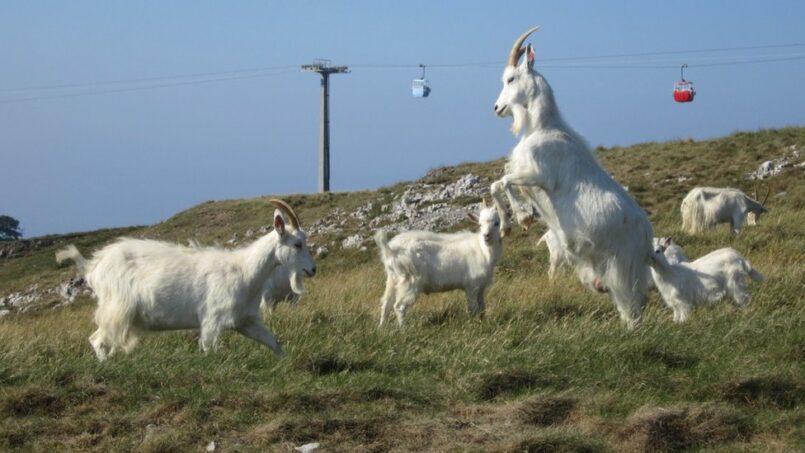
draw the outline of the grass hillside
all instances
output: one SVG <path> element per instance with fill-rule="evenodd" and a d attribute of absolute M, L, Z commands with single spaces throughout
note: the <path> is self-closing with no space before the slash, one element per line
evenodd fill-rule
<path fill-rule="evenodd" d="M 214 443 L 215 451 L 288 451 L 307 442 L 320 442 L 322 451 L 803 451 L 805 442 L 805 171 L 791 166 L 770 180 L 769 214 L 733 239 L 725 225 L 696 237 L 680 233 L 679 202 L 693 186 L 732 186 L 751 194 L 756 186 L 744 176 L 764 161 L 786 156 L 793 146 L 805 150 L 805 127 L 744 133 L 710 141 L 676 141 L 596 150 L 601 162 L 649 213 L 657 235 L 671 235 L 694 258 L 726 245 L 740 250 L 767 279 L 750 285 L 753 303 L 743 311 L 727 303 L 697 309 L 687 324 L 673 324 L 670 311 L 652 293 L 640 328 L 627 332 L 608 297 L 585 290 L 570 272 L 548 282 L 546 249 L 534 247 L 543 230 L 518 231 L 507 241 L 483 319 L 469 317 L 462 292 L 422 296 L 409 312 L 405 328 L 377 327 L 384 275 L 374 246 L 344 250 L 338 244 L 351 234 L 371 234 L 367 222 L 348 215 L 338 229 L 311 236 L 311 242 L 329 249 L 298 308 L 282 304 L 266 321 L 289 355 L 280 361 L 259 345 L 231 332 L 224 335 L 218 352 L 200 354 L 195 331 L 170 332 L 146 337 L 133 352 L 98 364 L 89 345 L 94 301 L 85 295 L 63 308 L 49 309 L 58 296 L 45 297 L 35 309 L 0 317 L 0 450 L 199 451 Z M 157 225 L 36 239 L 16 244 L 11 258 L 0 258 L 0 295 L 56 285 L 74 276 L 74 268 L 56 266 L 53 252 L 65 243 L 74 243 L 87 254 L 120 235 L 225 244 L 236 236 L 241 243 L 270 223 L 273 210 L 264 198 L 203 203 Z M 411 186 L 405 182 L 375 192 L 287 196 L 305 225 L 373 203 L 369 218 Z M 503 160 L 433 170 L 417 184 L 451 182 L 468 173 L 481 176 L 484 185 L 502 174 Z"/>

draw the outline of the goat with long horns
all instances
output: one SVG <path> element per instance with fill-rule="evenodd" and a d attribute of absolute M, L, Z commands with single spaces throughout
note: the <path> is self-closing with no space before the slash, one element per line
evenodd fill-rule
<path fill-rule="evenodd" d="M 502 76 L 503 87 L 493 109 L 499 117 L 513 117 L 512 131 L 519 139 L 506 164 L 504 177 L 492 184 L 491 191 L 506 230 L 511 227 L 504 208 L 507 197 L 519 223 L 527 227 L 533 220 L 535 210 L 559 240 L 570 256 L 580 280 L 592 289 L 609 293 L 624 321 L 633 327 L 641 318 L 647 292 L 647 267 L 651 256 L 653 231 L 645 213 L 629 195 L 599 164 L 586 143 L 562 118 L 550 86 L 543 76 L 534 69 L 535 53 L 532 44 L 522 47 L 526 39 L 540 27 L 533 27 L 516 39 L 509 53 L 509 59 Z"/>

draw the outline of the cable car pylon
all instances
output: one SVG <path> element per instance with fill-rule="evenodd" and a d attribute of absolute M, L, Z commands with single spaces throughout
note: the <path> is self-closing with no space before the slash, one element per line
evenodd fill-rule
<path fill-rule="evenodd" d="M 300 66 L 304 71 L 320 73 L 321 78 L 321 121 L 320 144 L 319 175 L 318 191 L 322 193 L 330 191 L 330 164 L 329 141 L 329 74 L 348 73 L 350 69 L 346 66 L 330 66 L 330 60 L 316 59 L 313 64 Z"/>

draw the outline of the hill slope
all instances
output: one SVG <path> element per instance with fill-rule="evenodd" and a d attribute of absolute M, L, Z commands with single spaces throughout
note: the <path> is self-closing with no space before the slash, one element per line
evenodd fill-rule
<path fill-rule="evenodd" d="M 734 239 L 724 226 L 695 238 L 679 232 L 678 204 L 689 189 L 698 185 L 737 187 L 751 193 L 756 185 L 745 176 L 767 160 L 785 157 L 805 148 L 805 128 L 738 133 L 718 140 L 666 142 L 597 150 L 600 161 L 650 213 L 657 235 L 672 235 L 694 257 L 727 245 L 737 248 L 767 277 L 765 283 L 751 285 L 752 305 L 742 312 L 726 304 L 698 309 L 686 325 L 673 325 L 670 312 L 653 295 L 642 326 L 632 333 L 622 328 L 609 298 L 585 291 L 569 273 L 551 283 L 546 280 L 547 251 L 533 248 L 542 230 L 519 231 L 507 241 L 484 319 L 469 318 L 461 293 L 424 296 L 411 310 L 406 328 L 375 329 L 384 275 L 369 237 L 373 228 L 423 226 L 438 229 L 469 228 L 460 219 L 502 171 L 502 160 L 436 169 L 417 182 L 400 184 L 377 191 L 289 197 L 320 251 L 319 270 L 299 308 L 283 306 L 267 321 L 289 354 L 279 362 L 268 351 L 237 335 L 226 335 L 218 353 L 201 355 L 193 332 L 166 333 L 147 338 L 133 353 L 98 365 L 86 340 L 92 329 L 92 299 L 84 293 L 68 304 L 58 290 L 69 291 L 73 269 L 56 267 L 53 252 L 67 241 L 88 252 L 121 235 L 232 245 L 247 242 L 269 226 L 273 210 L 263 198 L 203 203 L 158 225 L 44 238 L 0 245 L 0 310 L 8 312 L 0 320 L 0 447 L 45 450 L 63 448 L 95 450 L 201 448 L 215 441 L 219 451 L 281 449 L 315 440 L 328 450 L 434 450 L 563 451 L 709 449 L 792 450 L 804 443 L 803 420 L 805 249 L 805 176 L 801 167 L 789 166 L 771 180 L 770 213 Z"/>

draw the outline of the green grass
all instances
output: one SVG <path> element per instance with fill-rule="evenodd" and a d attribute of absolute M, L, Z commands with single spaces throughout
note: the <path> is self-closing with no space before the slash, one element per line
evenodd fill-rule
<path fill-rule="evenodd" d="M 317 440 L 325 451 L 797 451 L 805 447 L 805 302 L 805 176 L 792 168 L 772 181 L 773 194 L 768 215 L 733 239 L 724 226 L 695 237 L 679 233 L 678 205 L 685 193 L 695 185 L 734 186 L 751 192 L 754 186 L 742 177 L 765 159 L 781 156 L 791 144 L 805 147 L 805 128 L 750 132 L 705 142 L 683 141 L 598 150 L 602 164 L 649 210 L 657 235 L 673 235 L 691 257 L 728 245 L 739 249 L 767 279 L 750 287 L 753 303 L 743 311 L 726 304 L 697 309 L 688 323 L 676 326 L 656 295 L 651 296 L 641 327 L 626 331 L 608 297 L 586 291 L 569 272 L 548 282 L 546 249 L 534 249 L 539 229 L 516 233 L 506 244 L 484 319 L 469 317 L 461 292 L 422 296 L 409 313 L 406 327 L 376 328 L 384 277 L 374 249 L 343 251 L 336 247 L 318 263 L 320 273 L 306 284 L 309 291 L 298 308 L 281 305 L 267 323 L 289 354 L 281 361 L 252 341 L 228 332 L 217 353 L 200 354 L 195 332 L 171 332 L 146 337 L 131 354 L 99 364 L 86 339 L 92 331 L 93 301 L 85 297 L 67 308 L 34 311 L 0 318 L 0 449 L 122 451 L 201 450 L 212 440 L 220 451 L 289 451 L 289 447 Z M 67 240 L 87 252 L 122 234 L 184 241 L 192 237 L 211 244 L 269 223 L 273 209 L 263 198 L 204 203 L 156 226 L 89 233 L 33 247 L 19 258 L 0 260 L 0 294 L 68 279 L 75 271 L 54 265 L 54 249 Z M 317 220 L 336 206 L 348 211 L 373 200 L 388 200 L 406 187 L 400 184 L 374 192 L 289 197 L 305 224 Z M 487 179 L 500 174 L 502 161 L 438 169 L 424 177 L 429 183 L 450 182 L 471 171 Z M 347 223 L 344 233 L 310 240 L 324 244 L 362 229 L 358 223 Z M 677 176 L 694 177 L 679 184 Z"/>

